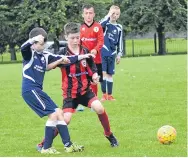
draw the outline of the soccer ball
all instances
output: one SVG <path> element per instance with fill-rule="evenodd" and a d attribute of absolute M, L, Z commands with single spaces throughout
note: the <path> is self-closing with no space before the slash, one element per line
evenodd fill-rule
<path fill-rule="evenodd" d="M 169 125 L 165 125 L 160 128 L 159 129 L 157 133 L 157 137 L 160 143 L 165 144 L 169 144 L 173 143 L 176 138 L 177 133 L 175 128 Z"/>

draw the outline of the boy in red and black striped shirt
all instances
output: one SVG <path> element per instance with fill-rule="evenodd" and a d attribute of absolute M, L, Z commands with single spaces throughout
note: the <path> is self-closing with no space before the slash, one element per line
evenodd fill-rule
<path fill-rule="evenodd" d="M 61 67 L 62 77 L 62 83 L 63 97 L 64 97 L 63 101 L 63 105 L 64 119 L 67 124 L 69 124 L 71 120 L 72 115 L 79 104 L 81 104 L 86 107 L 91 108 L 96 112 L 104 130 L 104 134 L 106 137 L 110 142 L 112 147 L 114 147 L 118 146 L 118 143 L 112 132 L 111 133 L 108 117 L 103 106 L 95 94 L 90 88 L 90 84 L 97 84 L 99 81 L 99 77 L 97 73 L 97 69 L 92 57 L 89 58 L 80 60 L 73 64 L 65 68 L 66 67 Z M 76 23 L 71 23 L 73 22 L 66 24 L 64 28 L 65 32 L 65 37 L 67 41 L 68 45 L 65 49 L 63 49 L 58 53 L 63 54 L 69 56 L 79 55 L 83 54 L 87 54 L 89 53 L 88 49 L 80 45 L 80 30 L 79 32 L 80 26 Z M 41 143 L 37 146 L 42 145 Z M 56 133 L 54 136 L 58 135 Z"/>

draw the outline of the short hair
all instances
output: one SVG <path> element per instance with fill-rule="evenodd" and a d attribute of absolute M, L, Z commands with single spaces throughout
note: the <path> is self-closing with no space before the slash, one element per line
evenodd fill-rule
<path fill-rule="evenodd" d="M 71 22 L 69 23 L 67 23 L 64 27 L 64 31 L 65 35 L 73 34 L 76 33 L 80 32 L 80 24 L 79 23 Z"/>
<path fill-rule="evenodd" d="M 35 28 L 34 28 L 30 31 L 29 36 L 29 38 L 32 38 L 36 36 L 41 35 L 44 37 L 44 42 L 48 41 L 47 40 L 47 33 L 43 28 L 37 27 Z"/>
<path fill-rule="evenodd" d="M 84 11 L 84 9 L 88 9 L 93 8 L 95 10 L 94 6 L 91 4 L 84 4 L 82 7 L 82 11 Z"/>

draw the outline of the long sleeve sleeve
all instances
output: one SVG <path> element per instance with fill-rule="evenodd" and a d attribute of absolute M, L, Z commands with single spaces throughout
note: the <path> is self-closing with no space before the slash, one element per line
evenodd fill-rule
<path fill-rule="evenodd" d="M 85 60 L 87 60 L 87 66 L 88 74 L 91 78 L 93 74 L 98 72 L 97 69 L 97 68 L 92 57 L 89 58 Z"/>
<path fill-rule="evenodd" d="M 27 40 L 23 45 L 22 43 L 21 50 L 22 56 L 24 60 L 30 60 L 32 55 L 31 47 L 34 42 L 32 39 Z"/>
<path fill-rule="evenodd" d="M 107 14 L 104 18 L 99 21 L 99 22 L 101 25 L 104 30 L 106 26 L 106 25 L 110 20 L 110 18 Z"/>
<path fill-rule="evenodd" d="M 123 30 L 121 25 L 118 26 L 120 27 L 119 36 L 117 48 L 117 56 L 121 57 L 123 53 L 123 41 L 124 43 L 123 38 Z"/>

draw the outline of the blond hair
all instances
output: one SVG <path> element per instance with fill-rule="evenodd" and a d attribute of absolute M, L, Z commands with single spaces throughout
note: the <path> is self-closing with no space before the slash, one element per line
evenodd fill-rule
<path fill-rule="evenodd" d="M 110 7 L 110 11 L 111 9 L 115 9 L 120 10 L 120 7 L 116 5 L 113 5 Z"/>

